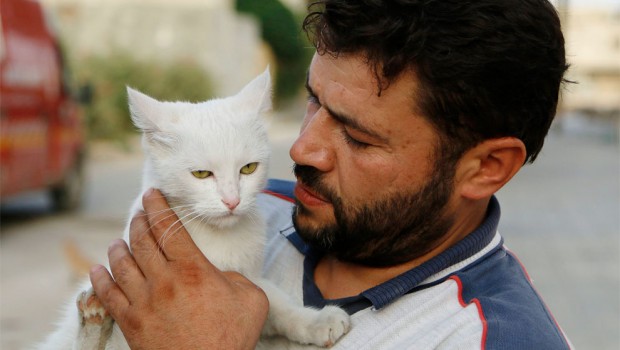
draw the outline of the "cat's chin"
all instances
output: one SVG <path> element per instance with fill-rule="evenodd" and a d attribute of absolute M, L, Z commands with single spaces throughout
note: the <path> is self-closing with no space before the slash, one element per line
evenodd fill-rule
<path fill-rule="evenodd" d="M 240 217 L 236 215 L 230 214 L 231 215 L 226 215 L 218 217 L 211 217 L 209 221 L 209 224 L 216 227 L 221 228 L 228 228 L 233 226 L 239 222 L 240 218 Z"/>

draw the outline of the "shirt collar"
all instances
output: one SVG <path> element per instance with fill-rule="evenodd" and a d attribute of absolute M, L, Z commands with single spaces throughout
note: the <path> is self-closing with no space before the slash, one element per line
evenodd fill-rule
<path fill-rule="evenodd" d="M 334 304 L 346 307 L 345 303 L 352 302 L 359 306 L 360 299 L 367 299 L 375 309 L 380 309 L 417 287 L 428 278 L 474 255 L 488 245 L 494 238 L 498 227 L 500 216 L 500 208 L 498 200 L 493 196 L 490 201 L 485 220 L 479 227 L 456 244 L 424 263 L 394 278 L 363 292 L 357 297 L 334 300 L 324 300 L 314 282 L 314 270 L 320 258 L 320 253 L 306 245 L 294 229 L 288 232 L 282 232 L 293 245 L 305 256 L 304 269 L 304 305 L 322 308 L 327 304 Z"/>

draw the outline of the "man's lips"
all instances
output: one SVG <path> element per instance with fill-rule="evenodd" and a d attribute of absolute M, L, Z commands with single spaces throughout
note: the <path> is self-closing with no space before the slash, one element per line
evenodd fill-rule
<path fill-rule="evenodd" d="M 302 203 L 306 205 L 324 205 L 329 203 L 329 201 L 323 197 L 317 194 L 303 184 L 301 182 L 297 181 L 294 191 L 296 198 Z"/>

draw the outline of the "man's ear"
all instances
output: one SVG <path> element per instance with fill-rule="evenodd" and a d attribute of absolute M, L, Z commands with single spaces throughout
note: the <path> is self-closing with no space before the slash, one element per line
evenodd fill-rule
<path fill-rule="evenodd" d="M 506 137 L 486 140 L 466 152 L 457 165 L 457 189 L 462 197 L 474 200 L 487 198 L 494 194 L 516 174 L 523 165 L 526 157 L 526 148 L 522 141 L 513 137 Z"/>

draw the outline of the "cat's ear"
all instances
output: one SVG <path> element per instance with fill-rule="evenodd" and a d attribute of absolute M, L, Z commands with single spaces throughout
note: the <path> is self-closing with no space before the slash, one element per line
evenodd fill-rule
<path fill-rule="evenodd" d="M 242 89 L 236 96 L 246 102 L 248 106 L 255 106 L 258 113 L 266 112 L 272 109 L 272 87 L 271 78 L 269 70 L 269 66 L 268 65 L 264 72 L 255 78 Z"/>
<path fill-rule="evenodd" d="M 129 87 L 127 87 L 127 93 L 131 118 L 135 126 L 145 133 L 151 133 L 159 131 L 161 130 L 158 126 L 161 112 L 162 112 L 162 103 L 140 92 Z"/>

